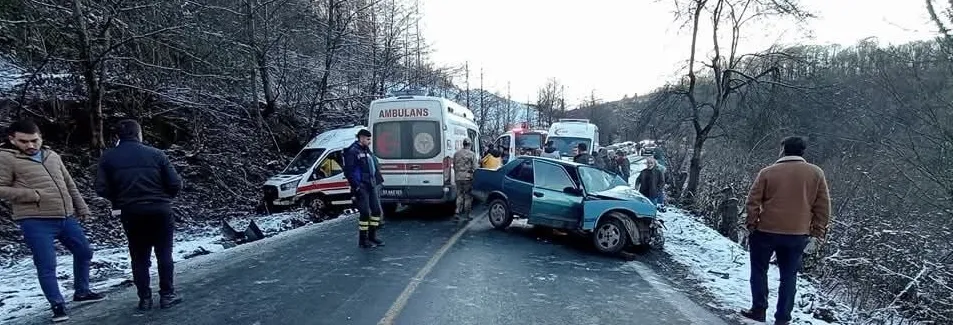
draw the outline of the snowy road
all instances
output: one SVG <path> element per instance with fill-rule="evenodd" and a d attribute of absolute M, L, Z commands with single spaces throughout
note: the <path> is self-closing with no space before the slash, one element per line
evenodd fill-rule
<path fill-rule="evenodd" d="M 515 227 L 505 232 L 492 230 L 485 218 L 479 218 L 465 229 L 444 221 L 407 217 L 391 221 L 385 230 L 387 246 L 364 252 L 357 248 L 354 217 L 349 217 L 290 231 L 266 240 L 186 261 L 179 266 L 178 289 L 187 301 L 171 310 L 155 310 L 142 314 L 136 312 L 134 290 L 130 288 L 113 293 L 104 302 L 74 307 L 70 324 L 560 324 L 723 324 L 722 320 L 694 303 L 671 287 L 646 266 L 594 254 L 584 242 L 566 237 L 541 234 L 528 228 Z M 21 320 L 23 324 L 47 324 L 45 313 L 30 321 Z"/>

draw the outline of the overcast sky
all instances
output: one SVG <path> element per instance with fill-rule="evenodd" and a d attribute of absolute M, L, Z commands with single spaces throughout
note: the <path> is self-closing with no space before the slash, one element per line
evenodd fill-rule
<path fill-rule="evenodd" d="M 432 58 L 437 64 L 454 65 L 469 61 L 471 68 L 471 87 L 478 87 L 480 66 L 484 71 L 484 88 L 504 93 L 510 81 L 514 101 L 535 101 L 536 91 L 550 77 L 558 78 L 566 87 L 566 99 L 574 105 L 593 90 L 602 100 L 616 100 L 627 94 L 646 93 L 669 81 L 677 79 L 686 63 L 689 45 L 688 31 L 680 29 L 672 14 L 674 7 L 672 0 L 419 0 L 423 17 L 421 29 L 434 51 Z M 877 35 L 881 43 L 897 43 L 933 37 L 933 30 L 922 1 L 902 0 L 802 0 L 808 9 L 820 16 L 808 25 L 806 31 L 788 22 L 750 28 L 742 45 L 745 51 L 757 51 L 776 43 L 854 44 L 861 39 Z M 463 85 L 463 75 L 457 81 Z"/>

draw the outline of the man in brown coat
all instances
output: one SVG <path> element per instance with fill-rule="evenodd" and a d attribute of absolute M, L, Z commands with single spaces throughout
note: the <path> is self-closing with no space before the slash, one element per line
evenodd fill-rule
<path fill-rule="evenodd" d="M 781 159 L 760 171 L 749 192 L 746 205 L 747 213 L 746 225 L 749 230 L 750 282 L 752 297 L 752 308 L 740 312 L 744 317 L 758 321 L 765 322 L 768 303 L 768 293 L 767 274 L 772 253 L 776 255 L 780 276 L 780 282 L 777 307 L 774 317 L 776 324 L 790 324 L 794 302 L 797 274 L 801 266 L 803 252 L 812 237 L 819 242 L 825 238 L 830 217 L 830 201 L 828 187 L 824 173 L 818 166 L 809 163 L 802 157 L 806 148 L 805 139 L 798 137 L 787 137 L 782 142 Z"/>
<path fill-rule="evenodd" d="M 8 129 L 8 141 L 14 148 L 0 147 L 0 198 L 10 201 L 13 211 L 13 219 L 21 228 L 26 244 L 32 253 L 40 286 L 53 311 L 53 322 L 66 321 L 68 317 L 65 301 L 59 289 L 56 272 L 56 255 L 54 240 L 60 241 L 73 255 L 74 302 L 98 301 L 105 298 L 89 289 L 89 279 L 90 263 L 93 252 L 81 226 L 76 218 L 84 219 L 90 217 L 90 212 L 77 187 L 57 153 L 43 146 L 39 128 L 31 121 L 24 120 L 11 124 Z"/>

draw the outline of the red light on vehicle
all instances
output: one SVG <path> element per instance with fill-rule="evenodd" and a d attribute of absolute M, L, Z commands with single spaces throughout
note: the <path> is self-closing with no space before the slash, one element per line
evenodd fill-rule
<path fill-rule="evenodd" d="M 452 166 L 452 159 L 450 156 L 446 156 L 443 160 L 444 183 L 444 185 L 448 186 L 451 185 L 451 181 L 452 175 L 451 176 Z"/>

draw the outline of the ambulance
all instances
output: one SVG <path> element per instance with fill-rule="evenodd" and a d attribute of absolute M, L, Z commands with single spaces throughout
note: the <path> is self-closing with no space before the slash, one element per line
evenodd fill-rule
<path fill-rule="evenodd" d="M 563 160 L 571 160 L 573 156 L 573 150 L 580 143 L 585 143 L 591 153 L 597 152 L 599 147 L 599 128 L 594 124 L 590 123 L 588 119 L 560 119 L 551 125 L 549 131 L 547 141 L 552 141 Z"/>
<path fill-rule="evenodd" d="M 320 213 L 325 215 L 348 208 L 351 204 L 350 188 L 343 174 L 343 151 L 355 141 L 357 132 L 365 126 L 353 126 L 326 131 L 313 138 L 280 173 L 268 179 L 263 186 L 263 205 L 270 212 L 294 206 L 301 206 L 316 214 Z"/>
<path fill-rule="evenodd" d="M 511 157 L 515 157 L 523 154 L 524 151 L 542 149 L 546 141 L 548 132 L 543 130 L 532 130 L 521 128 L 515 128 L 499 136 L 494 143 L 495 147 L 501 150 L 505 148 L 508 150 L 503 154 Z"/>
<path fill-rule="evenodd" d="M 448 99 L 414 94 L 394 96 L 373 101 L 370 105 L 368 120 L 369 129 L 372 133 L 372 152 L 378 157 L 380 164 L 379 168 L 384 180 L 379 194 L 385 211 L 393 211 L 397 205 L 442 204 L 452 204 L 455 200 L 455 183 L 452 158 L 456 151 L 462 149 L 464 139 L 469 139 L 476 158 L 482 150 L 479 144 L 480 135 L 471 110 Z"/>

